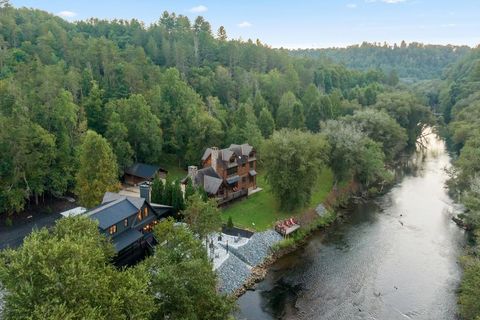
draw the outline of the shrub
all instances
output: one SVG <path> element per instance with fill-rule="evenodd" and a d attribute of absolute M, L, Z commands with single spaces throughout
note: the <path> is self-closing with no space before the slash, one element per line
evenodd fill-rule
<path fill-rule="evenodd" d="M 234 226 L 233 221 L 231 216 L 229 216 L 227 223 L 227 228 L 232 229 Z"/>

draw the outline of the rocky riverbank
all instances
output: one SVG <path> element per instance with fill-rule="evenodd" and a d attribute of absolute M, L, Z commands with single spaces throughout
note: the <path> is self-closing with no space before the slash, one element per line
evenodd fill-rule
<path fill-rule="evenodd" d="M 233 247 L 229 247 L 229 256 L 226 260 L 216 271 L 219 278 L 219 291 L 229 294 L 234 294 L 240 288 L 244 287 L 250 278 L 258 273 L 258 267 L 271 256 L 271 250 L 274 245 L 284 239 L 278 233 L 273 230 L 266 230 L 268 231 L 256 233 L 250 238 L 246 244 L 237 248 Z"/>

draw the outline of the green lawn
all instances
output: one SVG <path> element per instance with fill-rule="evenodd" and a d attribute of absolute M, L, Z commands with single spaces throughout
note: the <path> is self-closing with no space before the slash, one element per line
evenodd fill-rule
<path fill-rule="evenodd" d="M 269 190 L 270 187 L 264 178 L 264 174 L 260 174 L 257 178 L 257 185 L 264 189 L 248 198 L 234 203 L 223 210 L 222 215 L 222 219 L 225 223 L 231 215 L 234 225 L 258 231 L 262 231 L 272 227 L 274 223 L 278 220 L 290 217 L 299 214 L 305 210 L 305 208 L 296 212 L 283 212 L 279 210 L 275 199 Z M 309 208 L 315 207 L 325 199 L 332 187 L 333 183 L 333 174 L 331 170 L 324 169 L 319 179 L 318 183 L 311 200 Z"/>
<path fill-rule="evenodd" d="M 178 166 L 178 162 L 175 155 L 164 155 L 162 160 L 160 164 L 160 167 L 167 170 L 169 175 L 173 177 L 175 180 L 184 178 L 187 174 L 187 171 L 182 168 Z"/>

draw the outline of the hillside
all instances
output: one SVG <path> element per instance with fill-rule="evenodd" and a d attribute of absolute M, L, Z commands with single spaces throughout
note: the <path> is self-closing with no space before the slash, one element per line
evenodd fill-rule
<path fill-rule="evenodd" d="M 399 45 L 395 44 L 392 46 L 386 44 L 364 43 L 360 45 L 355 45 L 344 48 L 312 49 L 298 50 L 292 51 L 293 55 L 297 56 L 321 59 L 343 64 L 348 67 L 359 70 L 380 69 L 386 73 L 395 72 L 401 79 L 422 80 L 440 78 L 447 67 L 450 66 L 471 50 L 466 46 L 457 46 L 429 45 L 415 42 L 407 44 L 403 42 Z"/>

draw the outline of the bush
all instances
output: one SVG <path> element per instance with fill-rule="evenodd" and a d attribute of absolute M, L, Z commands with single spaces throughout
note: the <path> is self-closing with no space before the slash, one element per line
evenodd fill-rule
<path fill-rule="evenodd" d="M 232 229 L 234 226 L 233 221 L 231 216 L 229 216 L 227 223 L 227 228 Z"/>

